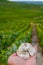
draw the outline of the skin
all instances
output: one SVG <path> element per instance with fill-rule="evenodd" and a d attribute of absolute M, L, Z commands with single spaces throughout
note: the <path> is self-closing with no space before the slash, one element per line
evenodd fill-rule
<path fill-rule="evenodd" d="M 18 57 L 16 53 L 13 53 L 8 59 L 8 65 L 36 65 L 36 55 L 30 57 L 29 59 L 25 60 L 19 57 L 19 55 Z M 35 45 L 34 47 L 36 49 L 37 49 Z"/>

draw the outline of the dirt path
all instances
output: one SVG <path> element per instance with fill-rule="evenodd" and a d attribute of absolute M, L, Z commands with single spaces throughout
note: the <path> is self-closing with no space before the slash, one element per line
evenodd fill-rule
<path fill-rule="evenodd" d="M 43 65 L 43 57 L 39 51 L 37 54 L 37 65 Z"/>
<path fill-rule="evenodd" d="M 34 46 L 35 45 L 39 45 L 37 44 L 38 42 L 36 30 L 36 24 L 33 24 L 32 36 L 32 45 Z"/>
<path fill-rule="evenodd" d="M 32 33 L 32 44 L 33 46 L 36 45 L 38 46 L 38 42 L 36 30 L 36 25 L 34 23 Z M 37 57 L 36 62 L 37 60 L 37 65 L 43 65 L 43 56 L 40 54 L 42 53 L 37 51 Z M 39 50 L 39 49 L 38 48 L 38 50 Z"/>

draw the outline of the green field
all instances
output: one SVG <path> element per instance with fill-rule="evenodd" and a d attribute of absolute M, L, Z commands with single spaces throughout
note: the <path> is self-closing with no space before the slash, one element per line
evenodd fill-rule
<path fill-rule="evenodd" d="M 32 24 L 36 23 L 37 27 L 36 26 L 37 30 L 37 33 L 39 41 L 39 45 L 41 46 L 43 52 L 43 5 L 37 5 L 33 4 L 35 5 L 31 4 L 20 3 L 18 2 L 19 3 L 15 2 L 0 2 L 0 59 L 1 63 L 0 64 L 3 65 L 7 65 L 7 60 L 10 54 L 11 55 L 14 51 L 15 53 L 17 49 L 22 42 L 31 42 L 32 32 L 32 27 L 31 23 L 34 23 Z"/>

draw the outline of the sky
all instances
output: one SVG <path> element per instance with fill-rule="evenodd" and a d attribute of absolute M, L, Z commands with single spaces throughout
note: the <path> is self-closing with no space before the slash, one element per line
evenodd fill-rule
<path fill-rule="evenodd" d="M 9 0 L 12 1 L 43 1 L 43 0 Z"/>

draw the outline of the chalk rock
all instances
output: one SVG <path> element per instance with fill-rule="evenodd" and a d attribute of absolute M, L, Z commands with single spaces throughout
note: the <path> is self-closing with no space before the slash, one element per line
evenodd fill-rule
<path fill-rule="evenodd" d="M 17 55 L 24 59 L 28 59 L 29 57 L 34 55 L 36 53 L 36 49 L 29 43 L 21 43 L 21 44 L 17 51 Z"/>

